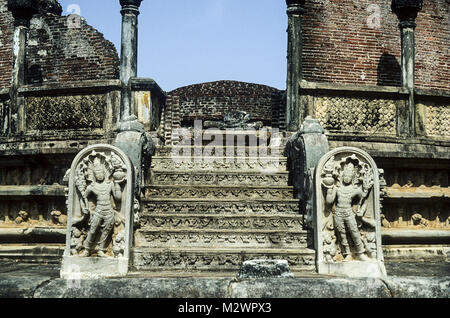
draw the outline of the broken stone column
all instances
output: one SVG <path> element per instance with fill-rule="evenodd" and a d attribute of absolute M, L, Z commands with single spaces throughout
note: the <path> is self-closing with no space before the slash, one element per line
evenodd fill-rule
<path fill-rule="evenodd" d="M 99 144 L 87 147 L 76 156 L 71 166 L 69 180 L 68 209 L 68 218 L 66 240 L 66 245 L 63 257 L 60 277 L 72 280 L 76 279 L 121 276 L 127 274 L 133 237 L 134 174 L 134 168 L 128 156 L 121 150 L 110 145 Z"/>
<path fill-rule="evenodd" d="M 39 11 L 39 0 L 8 0 L 7 6 L 14 18 L 13 54 L 13 64 L 11 85 L 10 94 L 10 108 L 6 117 L 6 123 L 5 127 L 9 133 L 15 133 L 19 131 L 20 115 L 21 111 L 20 110 L 18 92 L 19 87 L 23 85 L 25 81 L 26 57 L 27 35 L 29 30 L 31 17 Z"/>
<path fill-rule="evenodd" d="M 415 20 L 417 17 L 418 13 L 423 7 L 423 0 L 393 0 L 391 6 L 392 10 L 397 16 L 400 22 L 399 27 L 401 31 L 401 46 L 402 50 L 401 54 L 402 80 L 402 86 L 409 91 L 409 112 L 408 123 L 410 135 L 414 137 L 416 132 L 415 125 L 416 122 L 415 117 L 414 86 L 415 50 L 415 33 L 416 24 Z"/>
<path fill-rule="evenodd" d="M 301 17 L 304 12 L 304 8 L 305 0 L 286 0 L 288 20 L 288 41 L 287 64 L 287 72 L 286 95 L 287 100 L 286 109 L 286 126 L 288 131 L 297 131 L 299 127 L 299 85 L 302 75 L 302 19 Z"/>
<path fill-rule="evenodd" d="M 142 1 L 143 0 L 120 0 L 122 19 L 121 55 L 120 64 L 120 77 L 123 86 L 121 98 L 120 117 L 121 120 L 131 115 L 131 94 L 130 79 L 137 76 L 137 64 L 138 42 L 138 23 L 139 7 Z"/>
<path fill-rule="evenodd" d="M 321 274 L 341 275 L 351 277 L 386 277 L 381 240 L 380 200 L 379 173 L 374 160 L 365 152 L 357 148 L 349 147 L 341 147 L 331 151 L 321 158 L 316 169 L 315 178 L 315 243 L 317 272 Z"/>

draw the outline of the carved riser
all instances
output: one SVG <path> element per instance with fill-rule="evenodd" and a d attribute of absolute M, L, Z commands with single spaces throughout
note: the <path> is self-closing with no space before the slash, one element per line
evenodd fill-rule
<path fill-rule="evenodd" d="M 239 146 L 229 147 L 215 148 L 214 151 L 216 152 L 212 152 L 211 147 L 205 148 L 208 146 L 204 146 L 200 147 L 190 147 L 190 150 L 184 149 L 182 154 L 189 156 L 204 154 L 214 155 L 226 157 L 227 156 L 236 156 L 255 157 L 261 155 L 268 155 L 279 156 L 283 154 L 284 147 L 245 147 Z M 180 148 L 173 149 L 173 147 L 165 147 L 161 148 L 158 148 L 155 155 L 159 157 L 169 157 L 173 155 L 179 155 Z"/>
<path fill-rule="evenodd" d="M 213 214 L 221 214 L 225 213 L 236 214 L 252 213 L 259 214 L 280 213 L 299 214 L 299 203 L 290 201 L 279 203 L 278 201 L 272 202 L 209 202 L 189 202 L 185 201 L 175 202 L 171 202 L 162 200 L 160 201 L 144 202 L 143 207 L 143 215 L 147 214 L 164 213 L 183 213 L 190 214 L 194 213 Z"/>
<path fill-rule="evenodd" d="M 286 186 L 288 183 L 288 174 L 244 174 L 236 172 L 235 174 L 230 173 L 228 174 L 219 174 L 207 173 L 209 174 L 181 173 L 155 172 L 152 175 L 152 184 L 165 185 L 174 185 L 178 184 L 183 185 L 234 185 L 238 184 L 251 185 L 282 186 Z"/>
<path fill-rule="evenodd" d="M 307 240 L 306 233 L 289 233 L 279 232 L 275 233 L 253 232 L 245 232 L 238 233 L 231 231 L 226 232 L 210 231 L 195 232 L 193 231 L 177 231 L 139 230 L 138 237 L 140 237 L 139 242 L 139 247 L 166 248 L 176 248 L 182 246 L 188 246 L 192 248 L 203 248 L 207 249 L 216 248 L 241 248 L 245 249 L 252 248 L 256 249 L 265 248 L 290 249 L 299 249 L 307 247 Z"/>
<path fill-rule="evenodd" d="M 205 158 L 197 161 L 192 158 L 187 158 L 156 157 L 152 158 L 151 171 L 205 171 L 214 172 L 223 171 L 227 172 L 232 171 L 240 171 L 266 173 L 271 173 L 286 172 L 286 159 L 284 158 L 273 157 L 263 158 L 250 158 L 246 157 L 236 158 L 230 158 L 228 161 L 227 158 Z"/>
<path fill-rule="evenodd" d="M 305 249 L 296 253 L 276 252 L 259 252 L 237 251 L 220 252 L 204 251 L 189 251 L 185 252 L 177 251 L 169 251 L 135 248 L 133 255 L 133 268 L 140 271 L 187 270 L 226 271 L 227 270 L 238 271 L 244 261 L 258 259 L 281 259 L 288 260 L 291 270 L 296 271 L 315 272 L 315 267 L 314 263 L 315 255 L 314 251 Z"/>
<path fill-rule="evenodd" d="M 193 187 L 173 187 L 169 186 L 159 187 L 153 186 L 145 188 L 145 198 L 149 199 L 160 198 L 181 198 L 186 199 L 190 198 L 209 199 L 213 200 L 218 199 L 237 199 L 248 200 L 265 199 L 277 200 L 293 199 L 293 190 L 290 188 L 266 188 L 254 189 L 256 188 L 220 187 L 216 188 L 210 187 L 197 188 Z"/>
<path fill-rule="evenodd" d="M 165 214 L 155 215 L 143 214 L 140 220 L 140 226 L 142 230 L 154 230 L 158 229 L 163 230 L 183 229 L 190 230 L 268 230 L 290 230 L 303 231 L 303 216 L 288 216 L 284 215 L 260 216 L 249 215 L 235 216 L 213 215 L 202 214 L 194 215 Z"/>

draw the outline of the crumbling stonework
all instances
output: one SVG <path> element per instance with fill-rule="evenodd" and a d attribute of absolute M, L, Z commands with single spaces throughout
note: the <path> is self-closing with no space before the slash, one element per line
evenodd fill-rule
<path fill-rule="evenodd" d="M 26 84 L 36 84 L 54 82 L 65 82 L 102 79 L 119 79 L 119 60 L 117 52 L 113 44 L 105 39 L 102 34 L 87 24 L 83 18 L 79 18 L 79 27 L 75 24 L 69 24 L 67 16 L 62 16 L 58 6 L 54 2 L 42 1 L 40 13 L 34 16 L 31 22 L 27 50 L 27 57 L 25 74 Z M 7 0 L 0 0 L 0 40 L 2 44 L 0 48 L 0 87 L 6 88 L 10 86 L 12 66 L 13 17 L 6 7 Z"/>

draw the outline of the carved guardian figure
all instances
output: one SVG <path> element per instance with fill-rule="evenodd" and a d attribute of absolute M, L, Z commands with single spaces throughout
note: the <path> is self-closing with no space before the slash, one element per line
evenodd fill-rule
<path fill-rule="evenodd" d="M 367 153 L 357 148 L 349 147 L 342 147 L 330 151 L 321 158 L 315 172 L 315 196 L 316 200 L 314 218 L 315 230 L 315 244 L 317 259 L 317 266 L 319 274 L 334 274 L 357 277 L 378 277 L 386 275 L 381 247 L 381 228 L 380 205 L 379 176 L 378 170 L 374 161 Z"/>
<path fill-rule="evenodd" d="M 80 274 L 89 277 L 100 277 L 122 275 L 128 271 L 129 254 L 132 240 L 133 230 L 135 179 L 134 167 L 126 154 L 118 148 L 110 145 L 95 145 L 86 148 L 77 155 L 73 162 L 70 170 L 68 202 L 68 217 L 66 245 L 61 273 L 62 277 L 71 277 L 71 275 Z"/>

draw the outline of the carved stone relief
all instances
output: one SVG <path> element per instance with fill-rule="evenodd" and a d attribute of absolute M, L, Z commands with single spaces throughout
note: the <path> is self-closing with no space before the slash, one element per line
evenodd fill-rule
<path fill-rule="evenodd" d="M 316 170 L 316 204 L 315 233 L 317 257 L 317 264 L 319 273 L 338 274 L 349 276 L 381 276 L 385 275 L 381 245 L 381 238 L 379 180 L 378 170 L 372 158 L 366 153 L 356 148 L 348 147 L 335 149 L 324 156 L 320 161 Z"/>
<path fill-rule="evenodd" d="M 75 129 L 84 128 L 103 128 L 104 116 L 106 111 L 107 95 L 78 95 L 76 96 L 54 96 L 32 97 L 27 97 L 25 107 L 27 128 L 31 130 Z"/>
<path fill-rule="evenodd" d="M 425 127 L 427 136 L 436 137 L 441 137 L 450 138 L 450 106 L 448 105 L 429 102 L 417 105 L 424 108 L 425 112 Z"/>
<path fill-rule="evenodd" d="M 358 131 L 366 133 L 379 133 L 392 135 L 396 135 L 396 120 L 397 108 L 395 101 L 386 99 L 374 99 L 356 98 L 329 96 L 323 96 L 315 98 L 315 114 L 324 129 L 331 131 L 349 132 L 354 131 Z"/>
<path fill-rule="evenodd" d="M 287 213 L 298 214 L 299 210 L 298 203 L 277 203 L 277 201 L 270 203 L 261 202 L 263 203 L 253 202 L 249 203 L 243 202 L 232 203 L 202 202 L 185 203 L 181 202 L 169 202 L 160 201 L 156 202 L 146 202 L 144 205 L 144 209 L 145 213 L 164 213 L 170 211 L 175 211 L 178 213 L 198 213 L 198 211 L 202 211 L 202 213 L 209 213 L 213 214 L 218 213 L 258 213 L 262 214 L 275 213 Z"/>
<path fill-rule="evenodd" d="M 260 121 L 256 122 L 251 122 L 251 116 L 247 112 L 241 111 L 233 111 L 225 113 L 223 121 L 204 121 L 204 128 L 218 128 L 223 129 L 228 128 L 247 129 L 251 128 L 256 129 L 261 129 L 263 126 L 263 122 Z"/>
<path fill-rule="evenodd" d="M 69 182 L 68 209 L 68 229 L 66 245 L 61 273 L 63 277 L 69 277 L 74 270 L 82 275 L 93 276 L 112 276 L 125 273 L 128 269 L 128 262 L 132 236 L 134 196 L 134 169 L 128 157 L 118 148 L 108 145 L 95 145 L 85 149 L 77 155 L 71 166 Z"/>

